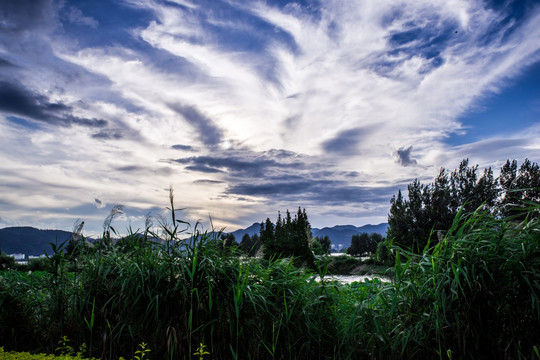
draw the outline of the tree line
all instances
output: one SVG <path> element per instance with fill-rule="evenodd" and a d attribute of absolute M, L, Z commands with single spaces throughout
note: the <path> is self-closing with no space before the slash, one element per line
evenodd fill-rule
<path fill-rule="evenodd" d="M 499 217 L 505 217 L 512 216 L 516 219 L 523 220 L 528 206 L 533 202 L 540 202 L 540 170 L 538 164 L 526 159 L 519 168 L 516 160 L 507 160 L 500 170 L 499 176 L 495 178 L 491 167 L 485 169 L 480 174 L 478 165 L 470 166 L 468 159 L 464 159 L 456 170 L 449 172 L 443 168 L 431 184 L 422 184 L 417 178 L 407 186 L 408 198 L 403 197 L 401 190 L 392 198 L 388 219 L 389 227 L 387 235 L 387 239 L 393 239 L 394 244 L 407 248 L 419 253 L 425 248 L 429 239 L 435 236 L 441 237 L 451 227 L 453 220 L 460 210 L 465 213 L 471 213 L 481 208 Z"/>

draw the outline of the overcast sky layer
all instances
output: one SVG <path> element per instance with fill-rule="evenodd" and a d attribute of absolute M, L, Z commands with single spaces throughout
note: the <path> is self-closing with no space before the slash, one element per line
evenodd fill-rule
<path fill-rule="evenodd" d="M 540 161 L 540 7 L 536 1 L 418 0 L 299 1 L 269 0 L 98 0 L 0 0 L 0 227 L 25 225 L 70 230 L 77 219 L 85 220 L 85 234 L 98 235 L 113 205 L 124 205 L 124 215 L 113 224 L 122 233 L 130 226 L 141 229 L 147 215 L 163 216 L 168 200 L 168 187 L 173 186 L 177 208 L 186 208 L 177 215 L 190 222 L 212 218 L 214 226 L 232 231 L 269 217 L 275 221 L 278 210 L 305 208 L 313 227 L 347 224 L 359 225 L 386 222 L 391 197 L 415 178 L 430 183 L 442 167 L 453 170 L 464 157 L 483 168 L 493 166 L 495 174 L 506 159 Z"/>

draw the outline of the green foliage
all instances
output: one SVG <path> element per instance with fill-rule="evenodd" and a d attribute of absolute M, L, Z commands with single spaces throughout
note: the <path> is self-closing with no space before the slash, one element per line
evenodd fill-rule
<path fill-rule="evenodd" d="M 310 247 L 312 239 L 311 227 L 305 209 L 302 211 L 300 207 L 297 213 L 293 219 L 287 209 L 285 220 L 280 219 L 282 214 L 278 213 L 278 217 L 275 226 L 268 217 L 265 223 L 261 223 L 260 234 L 260 239 L 263 246 L 263 256 L 265 259 L 282 258 L 292 258 L 297 266 L 306 266 L 312 270 L 316 269 L 313 252 Z"/>
<path fill-rule="evenodd" d="M 519 217 L 523 220 L 529 206 L 527 202 L 540 202 L 540 170 L 537 164 L 530 162 L 527 158 L 518 171 L 516 160 L 508 161 L 501 169 L 499 178 L 495 179 L 491 168 L 485 169 L 480 177 L 478 173 L 478 165 L 470 166 L 467 158 L 460 163 L 459 168 L 449 174 L 443 167 L 431 185 L 421 184 L 417 179 L 408 185 L 408 199 L 404 199 L 400 191 L 391 200 L 390 213 L 388 219 L 389 226 L 387 237 L 393 239 L 395 244 L 412 250 L 417 253 L 422 253 L 432 232 L 441 238 L 452 225 L 452 221 L 460 210 L 469 215 L 480 208 L 502 216 L 507 216 L 511 215 Z"/>
<path fill-rule="evenodd" d="M 377 248 L 376 252 L 375 257 L 376 262 L 380 264 L 389 266 L 394 263 L 394 258 L 389 247 L 389 244 L 386 243 L 386 241 L 382 241 L 377 244 Z"/>
<path fill-rule="evenodd" d="M 1 253 L 0 256 L 0 271 L 3 270 L 14 269 L 16 268 L 16 264 L 15 259 L 13 256 L 6 255 L 8 254 Z"/>
<path fill-rule="evenodd" d="M 311 249 L 314 255 L 321 255 L 325 254 L 323 250 L 323 248 L 321 244 L 317 238 L 314 238 L 311 243 Z"/>
<path fill-rule="evenodd" d="M 240 244 L 240 248 L 247 256 L 252 257 L 257 256 L 258 253 L 261 246 L 261 242 L 259 236 L 255 233 L 252 237 L 248 234 L 244 234 L 244 236 L 243 236 Z"/>
<path fill-rule="evenodd" d="M 376 252 L 378 244 L 385 241 L 381 234 L 375 233 L 367 234 L 369 233 L 354 234 L 351 239 L 351 246 L 347 250 L 347 254 L 357 256 L 361 256 L 371 254 Z"/>
<path fill-rule="evenodd" d="M 320 238 L 315 236 L 312 240 L 311 248 L 315 255 L 323 255 L 330 254 L 331 246 L 331 241 L 328 235 L 323 236 L 325 237 Z"/>
<path fill-rule="evenodd" d="M 491 358 L 536 359 L 540 345 L 540 222 L 535 215 L 540 207 L 531 205 L 532 214 L 520 223 L 511 218 L 498 218 L 488 212 L 458 213 L 449 229 L 441 238 L 428 238 L 426 251 L 420 254 L 381 241 L 378 252 L 395 259 L 393 283 L 375 280 L 345 285 L 324 279 L 316 281 L 316 274 L 295 264 L 290 258 L 244 259 L 222 249 L 220 234 L 200 230 L 198 223 L 192 228 L 177 218 L 171 190 L 171 223 L 162 223 L 159 231 L 145 230 L 141 236 L 157 240 L 152 246 L 122 247 L 106 240 L 110 245 L 87 250 L 76 260 L 78 272 L 65 271 L 72 260 L 60 253 L 61 247 L 49 258 L 46 272 L 5 271 L 0 273 L 0 345 L 9 350 L 51 352 L 56 348 L 76 356 L 98 356 L 109 359 L 134 356 L 147 358 L 149 348 L 154 359 L 188 359 L 209 352 L 213 359 L 437 359 L 451 357 L 462 359 Z M 353 257 L 337 257 L 332 266 L 370 266 Z M 29 355 L 25 358 L 48 359 L 53 355 Z M 3 352 L 0 358 L 17 359 L 12 353 Z M 83 344 L 89 344 L 84 354 Z"/>
<path fill-rule="evenodd" d="M 203 360 L 204 355 L 210 355 L 210 353 L 204 349 L 207 347 L 207 346 L 202 343 L 201 342 L 197 350 L 193 355 L 198 356 L 199 360 Z"/>
<path fill-rule="evenodd" d="M 486 212 L 476 212 L 469 215 L 458 214 L 451 229 L 442 241 L 437 243 L 431 250 L 419 255 L 403 250 L 398 251 L 395 270 L 396 288 L 395 296 L 402 300 L 397 302 L 395 311 L 401 315 L 394 320 L 396 328 L 394 342 L 394 347 L 408 358 L 427 351 L 437 357 L 449 351 L 457 358 L 533 358 L 534 347 L 538 345 L 540 333 L 540 250 L 539 223 L 526 221 L 520 224 L 496 217 Z M 410 342 L 420 338 L 427 339 L 419 346 L 411 346 Z M 405 256 L 405 261 L 399 261 L 400 254 Z M 387 301 L 395 301 L 389 297 Z"/>
<path fill-rule="evenodd" d="M 501 169 L 499 180 L 502 193 L 498 208 L 498 214 L 502 216 L 512 216 L 523 220 L 527 214 L 530 202 L 536 203 L 540 203 L 540 169 L 539 165 L 526 159 L 518 170 L 517 163 L 514 159 L 511 163 L 508 159 Z"/>
<path fill-rule="evenodd" d="M 46 271 L 49 263 L 48 261 L 50 261 L 45 257 L 41 257 L 39 258 L 35 258 L 29 259 L 28 263 L 28 267 L 27 265 L 29 271 Z"/>
<path fill-rule="evenodd" d="M 358 268 L 358 267 L 362 266 L 363 262 L 359 259 L 348 255 L 342 255 L 338 256 L 332 256 L 327 270 L 328 274 L 337 275 L 348 275 L 352 273 L 354 269 Z"/>
<path fill-rule="evenodd" d="M 57 356 L 50 354 L 33 354 L 26 352 L 5 352 L 1 346 L 0 349 L 0 359 L 7 360 L 98 360 L 94 358 L 84 358 L 78 355 L 74 356 L 68 355 L 63 355 Z"/>
<path fill-rule="evenodd" d="M 144 342 L 143 342 L 139 344 L 139 348 L 135 353 L 133 358 L 135 359 L 133 360 L 148 360 L 149 358 L 149 354 L 151 351 L 151 350 L 147 348 L 147 344 Z"/>

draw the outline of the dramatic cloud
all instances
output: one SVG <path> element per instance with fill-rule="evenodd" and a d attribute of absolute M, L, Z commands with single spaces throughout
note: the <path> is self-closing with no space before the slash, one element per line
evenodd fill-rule
<path fill-rule="evenodd" d="M 17 115 L 52 124 L 67 126 L 73 124 L 91 127 L 103 127 L 107 125 L 106 121 L 102 119 L 86 119 L 73 116 L 69 113 L 72 109 L 64 104 L 58 103 L 49 103 L 44 96 L 32 94 L 25 89 L 14 84 L 5 82 L 0 82 L 0 110 L 8 114 Z"/>
<path fill-rule="evenodd" d="M 144 220 L 149 211 L 160 213 L 167 201 L 167 189 L 172 185 L 188 220 L 200 220 L 211 214 L 216 226 L 241 227 L 274 215 L 278 209 L 306 207 L 314 226 L 386 221 L 390 197 L 414 178 L 430 181 L 442 166 L 453 170 L 464 157 L 481 166 L 498 166 L 508 158 L 537 160 L 540 155 L 540 107 L 537 94 L 540 87 L 540 7 L 536 1 L 432 0 L 361 1 L 193 0 L 170 1 L 104 0 L 97 3 L 66 0 L 25 0 L 3 2 L 0 14 L 0 168 L 1 224 L 29 224 L 70 229 L 76 218 L 85 220 L 85 231 L 98 231 L 113 203 L 125 204 L 125 226 Z"/>

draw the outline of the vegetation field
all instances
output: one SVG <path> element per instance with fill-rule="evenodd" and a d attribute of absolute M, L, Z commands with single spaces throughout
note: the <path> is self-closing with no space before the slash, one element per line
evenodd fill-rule
<path fill-rule="evenodd" d="M 105 359 L 131 358 L 144 342 L 151 351 L 146 358 L 163 359 L 422 359 L 540 359 L 540 224 L 536 207 L 520 222 L 479 211 L 466 215 L 459 213 L 444 239 L 429 242 L 424 252 L 418 255 L 387 243 L 395 262 L 393 282 L 368 281 L 346 285 L 331 281 L 315 281 L 316 274 L 324 277 L 326 269 L 320 262 L 316 271 L 296 266 L 293 260 L 245 258 L 238 256 L 232 248 L 224 248 L 219 236 L 193 229 L 187 239 L 179 227 L 186 225 L 175 218 L 157 234 L 147 231 L 129 236 L 115 245 L 105 232 L 101 242 L 91 247 L 83 243 L 68 255 L 60 245 L 48 260 L 44 272 L 3 271 L 0 278 L 0 341 L 6 352 L 13 350 L 52 353 L 68 349 L 74 354 Z"/>

